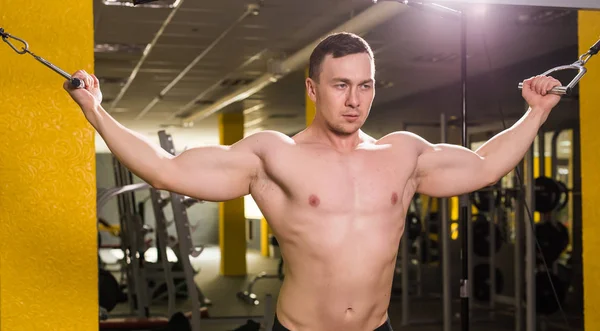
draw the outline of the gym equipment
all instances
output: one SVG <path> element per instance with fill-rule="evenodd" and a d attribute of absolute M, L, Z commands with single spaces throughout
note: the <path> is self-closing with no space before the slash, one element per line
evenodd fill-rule
<path fill-rule="evenodd" d="M 473 287 L 474 289 L 473 294 L 476 299 L 482 301 L 489 301 L 491 297 L 490 272 L 490 265 L 486 263 L 475 265 L 473 272 Z M 495 268 L 495 294 L 501 294 L 504 288 L 504 280 L 503 275 L 500 269 Z"/>
<path fill-rule="evenodd" d="M 451 285 L 450 281 L 451 277 L 450 246 L 451 241 L 450 228 L 450 220 L 448 198 L 439 198 L 439 210 L 433 211 L 431 202 L 425 210 L 425 215 L 422 219 L 427 220 L 422 232 L 417 240 L 411 240 L 408 234 L 401 237 L 399 258 L 396 262 L 396 273 L 400 274 L 400 286 L 394 283 L 393 291 L 400 292 L 402 309 L 401 326 L 418 325 L 427 325 L 439 323 L 443 323 L 445 330 L 449 330 L 453 317 L 452 311 L 452 295 L 450 289 Z M 443 280 L 441 297 L 436 295 L 432 297 L 423 297 L 423 276 L 428 268 L 439 268 L 435 266 L 431 266 L 433 261 L 439 261 L 441 266 L 441 279 Z M 439 317 L 435 316 L 429 319 L 417 319 L 411 315 L 411 309 L 414 305 L 410 303 L 411 297 L 418 299 L 431 299 L 442 302 L 442 310 Z M 445 119 L 445 114 L 441 114 L 441 142 L 445 142 L 447 123 Z M 418 213 L 422 208 L 417 207 L 418 194 L 411 201 L 409 213 Z M 428 233 L 437 226 L 437 233 Z M 432 236 L 437 236 L 437 240 L 432 240 Z M 437 218 L 433 216 L 434 212 L 438 214 Z M 411 252 L 411 247 L 415 248 L 415 252 Z"/>
<path fill-rule="evenodd" d="M 549 93 L 560 95 L 571 95 L 573 89 L 587 72 L 585 65 L 589 60 L 593 56 L 597 54 L 600 50 L 600 40 L 598 40 L 588 51 L 580 56 L 578 60 L 573 63 L 569 65 L 564 65 L 560 66 L 550 69 L 540 75 L 545 76 L 551 73 L 559 71 L 568 70 L 576 70 L 579 72 L 567 86 L 562 86 L 554 87 Z M 519 89 L 522 89 L 523 85 L 522 83 L 519 83 Z"/>
<path fill-rule="evenodd" d="M 547 221 L 545 222 L 537 223 L 535 226 L 535 236 L 541 248 L 541 253 L 544 259 L 549 265 L 556 261 L 569 245 L 569 235 L 568 230 L 562 223 Z M 538 252 L 537 260 L 541 262 L 540 252 Z"/>
<path fill-rule="evenodd" d="M 542 213 L 547 213 L 552 211 L 559 205 L 561 196 L 561 189 L 559 185 L 556 181 L 548 177 L 540 176 L 535 179 L 535 210 Z"/>
<path fill-rule="evenodd" d="M 194 272 L 189 257 L 190 255 L 194 257 L 199 256 L 203 248 L 195 248 L 192 243 L 189 226 L 189 222 L 183 201 L 185 197 L 179 194 L 170 192 L 171 205 L 173 212 L 178 241 L 179 255 L 179 259 L 183 266 L 183 272 L 185 280 L 185 284 L 188 290 L 196 289 L 198 295 L 190 295 L 191 303 L 191 307 L 192 319 L 191 317 L 192 330 L 196 331 L 200 331 L 200 317 L 201 299 L 204 301 L 205 297 L 197 287 L 194 281 Z M 158 132 L 160 144 L 162 148 L 173 155 L 175 155 L 175 148 L 171 136 L 167 134 L 164 130 Z M 167 238 L 162 238 L 164 243 Z"/>
<path fill-rule="evenodd" d="M 194 283 L 195 272 L 192 267 L 189 256 L 197 257 L 203 252 L 203 247 L 194 247 L 191 242 L 190 227 L 186 209 L 200 201 L 170 192 L 167 198 L 163 198 L 160 192 L 145 183 L 133 184 L 132 174 L 114 158 L 115 178 L 119 187 L 98 192 L 98 213 L 109 199 L 116 196 L 119 200 L 121 246 L 126 255 L 123 266 L 123 273 L 127 275 L 127 298 L 136 316 L 124 318 L 101 318 L 100 330 L 118 329 L 143 330 L 161 328 L 165 331 L 178 330 L 198 331 L 206 325 L 215 324 L 243 324 L 247 328 L 254 327 L 260 323 L 264 324 L 266 330 L 270 330 L 274 312 L 271 295 L 267 294 L 264 299 L 265 313 L 261 316 L 240 316 L 221 318 L 208 317 L 206 306 L 211 303 Z M 155 229 L 151 229 L 144 223 L 140 212 L 135 210 L 144 205 L 136 203 L 133 191 L 149 189 L 156 223 Z M 168 262 L 167 249 L 171 242 L 166 231 L 169 225 L 163 209 L 170 204 L 173 211 L 174 224 L 177 234 L 177 241 L 172 247 L 177 257 L 177 263 Z M 145 249 L 137 249 L 136 244 L 143 240 L 146 233 L 156 233 L 157 264 L 146 262 L 144 258 Z M 163 298 L 168 297 L 168 315 L 171 319 L 150 317 L 150 303 Z M 185 294 L 191 305 L 191 310 L 184 314 L 175 310 L 175 300 L 178 294 Z M 174 147 L 171 137 L 164 131 L 159 131 L 159 140 L 162 148 L 174 155 Z M 173 327 L 178 315 L 180 323 Z"/>
<path fill-rule="evenodd" d="M 245 291 L 239 291 L 236 295 L 239 299 L 248 304 L 257 306 L 260 302 L 257 295 L 253 291 L 253 287 L 256 283 L 262 279 L 278 279 L 283 281 L 284 277 L 283 268 L 283 258 L 281 257 L 279 262 L 277 274 L 273 275 L 263 271 L 256 276 L 248 285 Z M 279 246 L 277 240 L 275 236 L 271 235 L 270 239 L 273 246 Z"/>
<path fill-rule="evenodd" d="M 267 294 L 265 298 L 265 308 L 263 316 L 247 316 L 220 318 L 209 318 L 201 319 L 201 307 L 211 303 L 196 285 L 194 281 L 195 274 L 190 261 L 189 256 L 197 257 L 202 253 L 203 247 L 194 247 L 191 240 L 189 218 L 188 220 L 186 209 L 186 204 L 191 205 L 188 198 L 176 193 L 170 192 L 170 200 L 177 236 L 178 259 L 181 263 L 183 275 L 185 280 L 185 285 L 189 294 L 188 298 L 191 303 L 191 312 L 189 317 L 191 324 L 191 331 L 200 331 L 201 324 L 216 323 L 244 323 L 248 324 L 248 320 L 252 320 L 256 322 L 264 322 L 267 330 L 270 330 L 270 323 L 272 323 L 274 310 L 272 306 L 272 302 L 271 295 Z M 158 132 L 160 145 L 163 149 L 175 156 L 175 150 L 172 137 L 163 130 Z M 160 204 L 160 200 L 154 203 Z"/>
<path fill-rule="evenodd" d="M 560 210 L 565 207 L 568 202 L 568 196 L 569 190 L 564 183 L 558 181 L 548 177 L 541 176 L 535 179 L 535 210 L 542 213 L 547 213 L 553 211 Z M 505 205 L 514 198 L 518 190 L 505 188 L 501 189 L 493 187 L 489 187 L 474 192 L 470 194 L 470 199 L 474 206 L 481 212 L 489 212 L 492 205 L 490 203 L 493 199 L 493 208 L 501 207 L 503 200 Z"/>
<path fill-rule="evenodd" d="M 560 181 L 556 181 L 557 186 L 558 185 L 560 193 L 560 197 L 554 210 L 557 211 L 563 210 L 567 205 L 569 201 L 569 190 L 566 185 L 566 184 Z"/>
<path fill-rule="evenodd" d="M 493 194 L 493 202 L 495 207 L 499 207 L 501 203 L 502 199 L 502 195 L 500 191 L 496 189 L 491 188 L 487 189 L 484 189 L 473 192 L 470 196 L 471 201 L 480 212 L 490 212 L 490 202 Z"/>
<path fill-rule="evenodd" d="M 71 86 L 75 88 L 85 88 L 85 83 L 81 80 L 77 78 L 74 78 L 66 72 L 48 61 L 39 56 L 36 55 L 29 50 L 29 46 L 27 42 L 22 39 L 9 34 L 4 29 L 0 27 L 0 35 L 3 41 L 9 45 L 17 54 L 21 55 L 25 54 L 29 54 L 33 57 L 38 61 L 70 81 Z M 8 39 L 16 40 L 22 44 L 22 49 L 18 51 L 17 47 Z"/>
<path fill-rule="evenodd" d="M 550 315 L 560 310 L 565 301 L 567 292 L 567 287 L 560 278 L 553 274 L 545 271 L 538 271 L 535 276 L 536 300 L 536 313 L 543 315 Z M 555 290 L 558 298 L 558 303 L 554 293 Z"/>
<path fill-rule="evenodd" d="M 473 226 L 473 252 L 477 255 L 483 257 L 490 257 L 490 221 L 483 215 L 480 214 L 473 217 L 476 219 L 472 226 Z M 500 227 L 496 224 L 494 224 L 495 234 L 494 252 L 497 253 L 502 246 L 503 242 L 501 239 L 502 238 L 501 231 Z"/>
<path fill-rule="evenodd" d="M 133 0 L 133 4 L 136 5 L 137 5 L 148 3 L 155 2 L 158 0 Z"/>
<path fill-rule="evenodd" d="M 405 225 L 407 229 L 407 233 L 408 237 L 411 241 L 415 240 L 418 238 L 422 231 L 422 226 L 421 221 L 416 212 L 408 212 L 406 218 Z"/>
<path fill-rule="evenodd" d="M 117 304 L 124 301 L 124 295 L 118 282 L 114 276 L 108 271 L 103 269 L 99 269 L 99 301 L 100 307 L 105 309 L 107 313 L 108 312 L 112 311 Z"/>
<path fill-rule="evenodd" d="M 186 315 L 178 311 L 177 313 L 172 315 L 170 319 L 162 317 L 136 318 L 137 319 L 129 318 L 115 318 L 101 322 L 100 331 L 109 330 L 136 330 L 174 331 L 191 331 L 190 323 Z"/>
<path fill-rule="evenodd" d="M 145 183 L 133 184 L 132 174 L 113 158 L 113 166 L 115 174 L 115 181 L 119 186 L 98 192 L 97 204 L 98 212 L 98 219 L 101 220 L 100 213 L 104 205 L 113 197 L 118 197 L 120 220 L 120 230 L 118 235 L 121 239 L 121 249 L 126 256 L 121 262 L 121 271 L 126 281 L 124 287 L 126 295 L 121 292 L 119 302 L 127 301 L 130 305 L 131 314 L 135 313 L 138 318 L 148 317 L 150 313 L 149 307 L 153 300 L 163 299 L 156 295 L 156 288 L 162 286 L 171 287 L 165 284 L 173 283 L 172 267 L 165 258 L 167 253 L 166 223 L 162 209 L 166 204 L 159 206 L 153 204 L 156 221 L 156 231 L 143 222 L 142 216 L 143 212 L 136 210 L 137 205 L 133 193 L 136 191 L 150 189 L 149 185 Z M 155 232 L 159 261 L 155 264 L 146 262 L 144 256 L 147 246 L 144 235 Z M 107 290 L 100 287 L 100 297 L 107 296 L 110 304 L 115 294 L 112 289 Z M 169 297 L 169 316 L 175 313 L 175 290 Z"/>
<path fill-rule="evenodd" d="M 440 261 L 439 260 L 439 253 L 438 239 L 435 234 L 430 234 L 430 236 L 426 238 L 422 236 L 413 244 L 411 253 L 416 255 L 420 255 L 420 262 L 423 264 L 428 264 Z"/>
<path fill-rule="evenodd" d="M 267 273 L 263 271 L 256 276 L 248 285 L 246 290 L 238 292 L 236 295 L 239 299 L 248 304 L 258 306 L 260 302 L 257 295 L 253 291 L 253 287 L 258 281 L 266 279 L 277 279 L 281 280 L 281 275 L 272 275 Z"/>

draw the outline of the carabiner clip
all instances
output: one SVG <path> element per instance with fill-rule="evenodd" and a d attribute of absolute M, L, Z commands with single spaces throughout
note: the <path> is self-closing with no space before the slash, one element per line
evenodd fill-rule
<path fill-rule="evenodd" d="M 29 47 L 28 43 L 24 40 L 6 33 L 3 28 L 0 28 L 0 35 L 2 36 L 2 40 L 8 44 L 15 52 L 21 55 L 22 55 L 28 52 Z M 20 50 L 17 49 L 14 44 L 10 42 L 9 38 L 16 40 L 22 43 L 24 47 Z"/>

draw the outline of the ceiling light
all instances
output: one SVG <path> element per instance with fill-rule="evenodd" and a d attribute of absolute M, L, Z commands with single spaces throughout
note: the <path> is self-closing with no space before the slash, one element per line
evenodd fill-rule
<path fill-rule="evenodd" d="M 136 44 L 114 44 L 105 43 L 101 44 L 96 44 L 94 48 L 94 53 L 141 53 L 146 47 L 145 43 L 144 45 Z"/>
<path fill-rule="evenodd" d="M 254 106 L 248 108 L 243 111 L 243 114 L 246 115 L 250 114 L 263 108 L 264 108 L 265 104 L 263 103 L 261 103 Z"/>
<path fill-rule="evenodd" d="M 109 6 L 120 6 L 142 8 L 174 8 L 178 6 L 181 0 L 153 0 L 155 1 L 145 0 L 103 0 L 103 4 Z"/>

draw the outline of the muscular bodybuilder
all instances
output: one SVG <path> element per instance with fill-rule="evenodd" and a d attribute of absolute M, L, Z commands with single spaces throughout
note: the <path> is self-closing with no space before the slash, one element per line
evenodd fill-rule
<path fill-rule="evenodd" d="M 547 117 L 561 97 L 546 92 L 561 83 L 550 77 L 535 77 L 524 81 L 522 95 L 530 107 L 516 124 L 495 136 L 475 151 L 448 144 L 432 144 L 409 132 L 393 132 L 377 140 L 360 130 L 367 118 L 375 95 L 375 68 L 373 54 L 368 44 L 360 37 L 346 32 L 327 36 L 313 51 L 309 64 L 309 76 L 305 82 L 307 93 L 316 105 L 316 115 L 311 125 L 293 137 L 272 130 L 253 134 L 230 146 L 197 147 L 174 156 L 118 123 L 102 107 L 99 83 L 95 76 L 79 71 L 73 75 L 86 81 L 87 89 L 72 89 L 65 83 L 65 88 L 81 108 L 86 118 L 102 137 L 114 155 L 135 174 L 156 188 L 175 192 L 205 201 L 223 201 L 251 194 L 266 218 L 279 242 L 286 269 L 276 308 L 275 330 L 345 330 L 391 330 L 387 314 L 398 246 L 404 230 L 404 219 L 411 199 L 416 192 L 435 197 L 449 197 L 474 191 L 494 183 L 513 169 L 524 156 Z"/>

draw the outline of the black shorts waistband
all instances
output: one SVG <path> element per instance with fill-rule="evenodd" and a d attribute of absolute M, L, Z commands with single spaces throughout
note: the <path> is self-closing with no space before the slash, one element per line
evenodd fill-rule
<path fill-rule="evenodd" d="M 291 331 L 281 324 L 278 319 L 276 314 L 275 314 L 273 327 L 272 331 Z M 373 331 L 393 331 L 389 317 L 388 317 L 387 321 Z"/>

